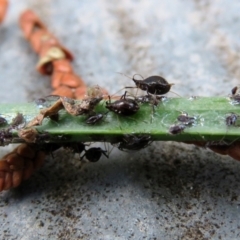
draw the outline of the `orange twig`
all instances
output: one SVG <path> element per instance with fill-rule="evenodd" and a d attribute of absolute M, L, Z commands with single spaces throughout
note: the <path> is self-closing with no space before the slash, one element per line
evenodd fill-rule
<path fill-rule="evenodd" d="M 8 1 L 6 0 L 0 0 L 0 23 L 4 20 L 8 6 Z"/>
<path fill-rule="evenodd" d="M 37 65 L 37 70 L 41 73 L 45 75 L 51 75 L 51 80 L 52 84 L 53 92 L 52 94 L 69 97 L 70 98 L 79 99 L 83 98 L 86 93 L 86 86 L 83 80 L 78 76 L 74 72 L 72 67 L 70 63 L 73 59 L 71 52 L 64 47 L 48 30 L 46 27 L 34 12 L 30 10 L 26 10 L 20 17 L 19 22 L 25 37 L 30 43 L 35 52 L 40 56 L 39 61 Z"/>
<path fill-rule="evenodd" d="M 71 98 L 75 99 L 79 98 L 80 99 L 84 97 L 86 93 L 86 86 L 82 79 L 74 73 L 73 69 L 70 63 L 73 59 L 72 53 L 59 43 L 59 42 L 47 29 L 40 19 L 30 10 L 26 10 L 20 17 L 19 21 L 25 37 L 30 43 L 35 52 L 39 55 L 40 59 L 37 65 L 37 70 L 41 73 L 47 75 L 51 75 L 51 83 L 53 90 L 52 94 Z M 39 150 L 37 144 L 21 144 L 10 153 L 4 156 L 0 161 L 0 191 L 9 189 L 18 186 L 23 180 L 27 180 L 33 173 L 37 169 L 43 165 L 46 154 L 50 153 L 47 151 Z M 0 3 L 7 1 L 4 0 L 0 0 Z M 0 15 L 2 9 L 0 4 Z"/>

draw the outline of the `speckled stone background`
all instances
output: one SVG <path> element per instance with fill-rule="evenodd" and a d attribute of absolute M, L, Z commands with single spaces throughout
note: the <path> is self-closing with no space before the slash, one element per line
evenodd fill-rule
<path fill-rule="evenodd" d="M 139 152 L 127 153 L 114 150 L 109 159 L 102 158 L 98 163 L 86 165 L 80 170 L 79 161 L 70 153 L 60 150 L 55 154 L 55 158 L 48 158 L 45 165 L 31 178 L 16 189 L 0 193 L 0 239 L 22 239 L 26 240 L 45 239 L 214 239 L 240 239 L 240 195 L 240 163 L 228 157 L 218 155 L 210 151 L 193 146 L 170 142 L 159 142 Z M 199 95 L 207 96 L 218 95 L 228 95 L 232 87 L 239 83 L 240 70 L 240 2 L 236 0 L 189 1 L 169 0 L 126 0 L 116 1 L 98 0 L 69 1 L 59 0 L 10 0 L 10 6 L 6 20 L 0 27 L 0 102 L 26 102 L 51 93 L 49 78 L 42 76 L 35 71 L 37 57 L 23 38 L 18 25 L 19 14 L 26 8 L 34 9 L 43 19 L 50 29 L 75 55 L 74 68 L 89 85 L 100 84 L 113 93 L 126 84 L 133 84 L 130 80 L 115 72 L 121 72 L 131 75 L 138 72 L 144 76 L 161 75 L 175 84 L 173 90 L 182 96 Z M 5 154 L 12 146 L 1 149 L 1 155 Z"/>

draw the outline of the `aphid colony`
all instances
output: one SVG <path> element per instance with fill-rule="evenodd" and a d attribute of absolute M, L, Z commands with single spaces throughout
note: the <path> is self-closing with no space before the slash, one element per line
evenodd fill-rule
<path fill-rule="evenodd" d="M 36 104 L 41 108 L 40 113 L 33 119 L 30 122 L 26 123 L 21 114 L 17 115 L 10 125 L 10 127 L 1 131 L 0 134 L 1 145 L 5 145 L 11 141 L 12 134 L 11 129 L 18 129 L 18 136 L 26 142 L 30 144 L 32 143 L 36 144 L 44 143 L 50 140 L 48 133 L 39 133 L 34 126 L 42 125 L 43 120 L 48 117 L 54 121 L 58 121 L 59 115 L 59 111 L 63 109 L 71 115 L 76 116 L 82 115 L 87 117 L 86 118 L 85 122 L 90 125 L 98 124 L 110 111 L 118 115 L 126 117 L 136 114 L 140 108 L 140 103 L 149 103 L 153 106 L 157 106 L 164 97 L 157 95 L 163 94 L 169 91 L 172 84 L 168 84 L 166 80 L 161 77 L 155 76 L 141 81 L 140 80 L 136 82 L 136 86 L 146 91 L 147 95 L 135 97 L 129 95 L 127 91 L 117 100 L 116 99 L 113 103 L 109 95 L 105 106 L 107 111 L 102 113 L 96 113 L 95 108 L 105 97 L 102 90 L 99 86 L 95 86 L 89 89 L 86 97 L 81 101 L 77 101 L 73 99 L 56 95 L 52 95 L 36 100 Z M 151 142 L 150 135 L 141 135 L 137 136 L 125 135 L 121 142 L 118 145 L 119 149 L 124 150 L 138 150 L 147 146 Z M 93 153 L 100 156 L 103 154 L 107 156 L 105 152 L 99 148 L 91 148 L 87 150 L 84 148 L 85 153 L 82 157 L 86 157 L 89 161 L 93 161 L 92 158 Z M 0 120 L 1 125 L 6 124 L 6 120 L 2 117 Z M 71 149 L 75 152 L 79 152 L 74 148 Z M 63 143 L 61 147 L 67 147 Z"/>

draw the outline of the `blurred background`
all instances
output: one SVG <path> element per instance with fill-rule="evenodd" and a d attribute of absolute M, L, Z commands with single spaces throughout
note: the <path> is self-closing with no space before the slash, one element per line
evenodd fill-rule
<path fill-rule="evenodd" d="M 218 155 L 208 150 L 180 143 L 168 142 L 158 142 L 143 150 L 135 152 L 121 152 L 114 149 L 109 159 L 103 157 L 99 162 L 87 165 L 80 169 L 79 159 L 71 153 L 61 150 L 55 153 L 55 158 L 47 158 L 46 164 L 28 180 L 17 188 L 0 194 L 0 209 L 1 239 L 163 239 L 239 239 L 240 164 L 229 157 Z M 131 76 L 137 72 L 145 77 L 159 74 L 175 85 L 171 89 L 182 96 L 227 96 L 233 87 L 239 84 L 240 72 L 240 30 L 240 2 L 223 0 L 203 1 L 158 0 L 86 1 L 42 0 L 37 1 L 29 0 L 16 1 L 10 0 L 7 15 L 0 29 L 0 102 L 28 102 L 51 93 L 50 77 L 39 74 L 35 69 L 38 58 L 24 38 L 18 24 L 18 18 L 23 10 L 30 8 L 38 14 L 49 29 L 75 56 L 73 64 L 75 70 L 89 86 L 98 84 L 113 93 L 127 85 L 133 85 L 131 80 L 117 73 L 121 72 Z M 8 146 L 0 149 L 2 156 L 14 147 Z"/>

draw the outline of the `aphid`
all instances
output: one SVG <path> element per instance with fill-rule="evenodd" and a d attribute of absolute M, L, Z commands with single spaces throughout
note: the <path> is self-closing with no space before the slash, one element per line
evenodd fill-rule
<path fill-rule="evenodd" d="M 186 125 L 182 124 L 178 124 L 180 125 L 174 125 L 170 127 L 169 132 L 170 134 L 175 135 L 179 134 L 184 131 L 184 130 L 186 127 Z"/>
<path fill-rule="evenodd" d="M 4 129 L 0 130 L 0 146 L 4 146 L 10 143 L 11 143 L 13 136 L 11 132 L 11 128 L 6 128 L 8 129 Z"/>
<path fill-rule="evenodd" d="M 106 108 L 110 110 L 111 111 L 115 112 L 117 114 L 125 116 L 129 116 L 134 114 L 139 110 L 139 106 L 136 100 L 130 98 L 126 98 L 126 96 L 127 90 L 122 97 L 120 99 L 115 101 L 116 102 L 111 103 L 111 99 L 109 95 L 109 102 L 106 102 Z"/>
<path fill-rule="evenodd" d="M 195 123 L 196 119 L 196 117 L 190 117 L 189 118 L 188 113 L 184 113 L 180 114 L 177 118 L 178 121 L 187 126 L 191 126 Z"/>
<path fill-rule="evenodd" d="M 101 159 L 102 154 L 106 157 L 108 158 L 107 151 L 104 150 L 99 147 L 95 147 L 91 148 L 85 151 L 85 154 L 81 157 L 81 161 L 85 156 L 87 160 L 91 162 L 95 162 L 99 161 L 100 157 Z"/>
<path fill-rule="evenodd" d="M 24 127 L 26 123 L 25 118 L 24 120 L 23 114 L 19 113 L 17 113 L 16 117 L 13 119 L 11 124 L 10 124 L 12 129 L 19 129 Z"/>
<path fill-rule="evenodd" d="M 237 121 L 239 116 L 234 113 L 231 113 L 231 115 L 227 116 L 225 120 L 227 126 L 231 126 L 236 124 Z"/>
<path fill-rule="evenodd" d="M 93 115 L 88 117 L 86 121 L 87 124 L 92 125 L 93 125 L 101 121 L 103 118 L 108 112 L 104 113 L 106 114 L 98 113 L 97 113 Z"/>
<path fill-rule="evenodd" d="M 236 85 L 231 91 L 232 95 L 229 97 L 233 100 L 233 104 L 240 104 L 240 96 L 238 92 L 238 88 Z"/>
<path fill-rule="evenodd" d="M 0 125 L 4 125 L 7 124 L 7 121 L 4 117 L 0 117 Z"/>
<path fill-rule="evenodd" d="M 141 80 L 136 80 L 134 77 L 134 76 L 138 74 L 135 74 L 133 77 L 132 79 L 134 82 L 137 88 L 141 89 L 141 90 L 145 91 L 149 94 L 150 93 L 156 95 L 161 95 L 165 94 L 170 91 L 172 85 L 175 85 L 172 83 L 169 84 L 163 77 L 159 76 L 151 76 L 145 79 Z M 125 87 L 128 88 L 134 88 L 132 87 Z"/>
<path fill-rule="evenodd" d="M 119 143 L 118 148 L 121 150 L 139 150 L 148 146 L 151 142 L 151 136 L 147 134 L 137 134 L 139 135 L 133 134 L 128 134 L 124 135 L 122 142 Z"/>

